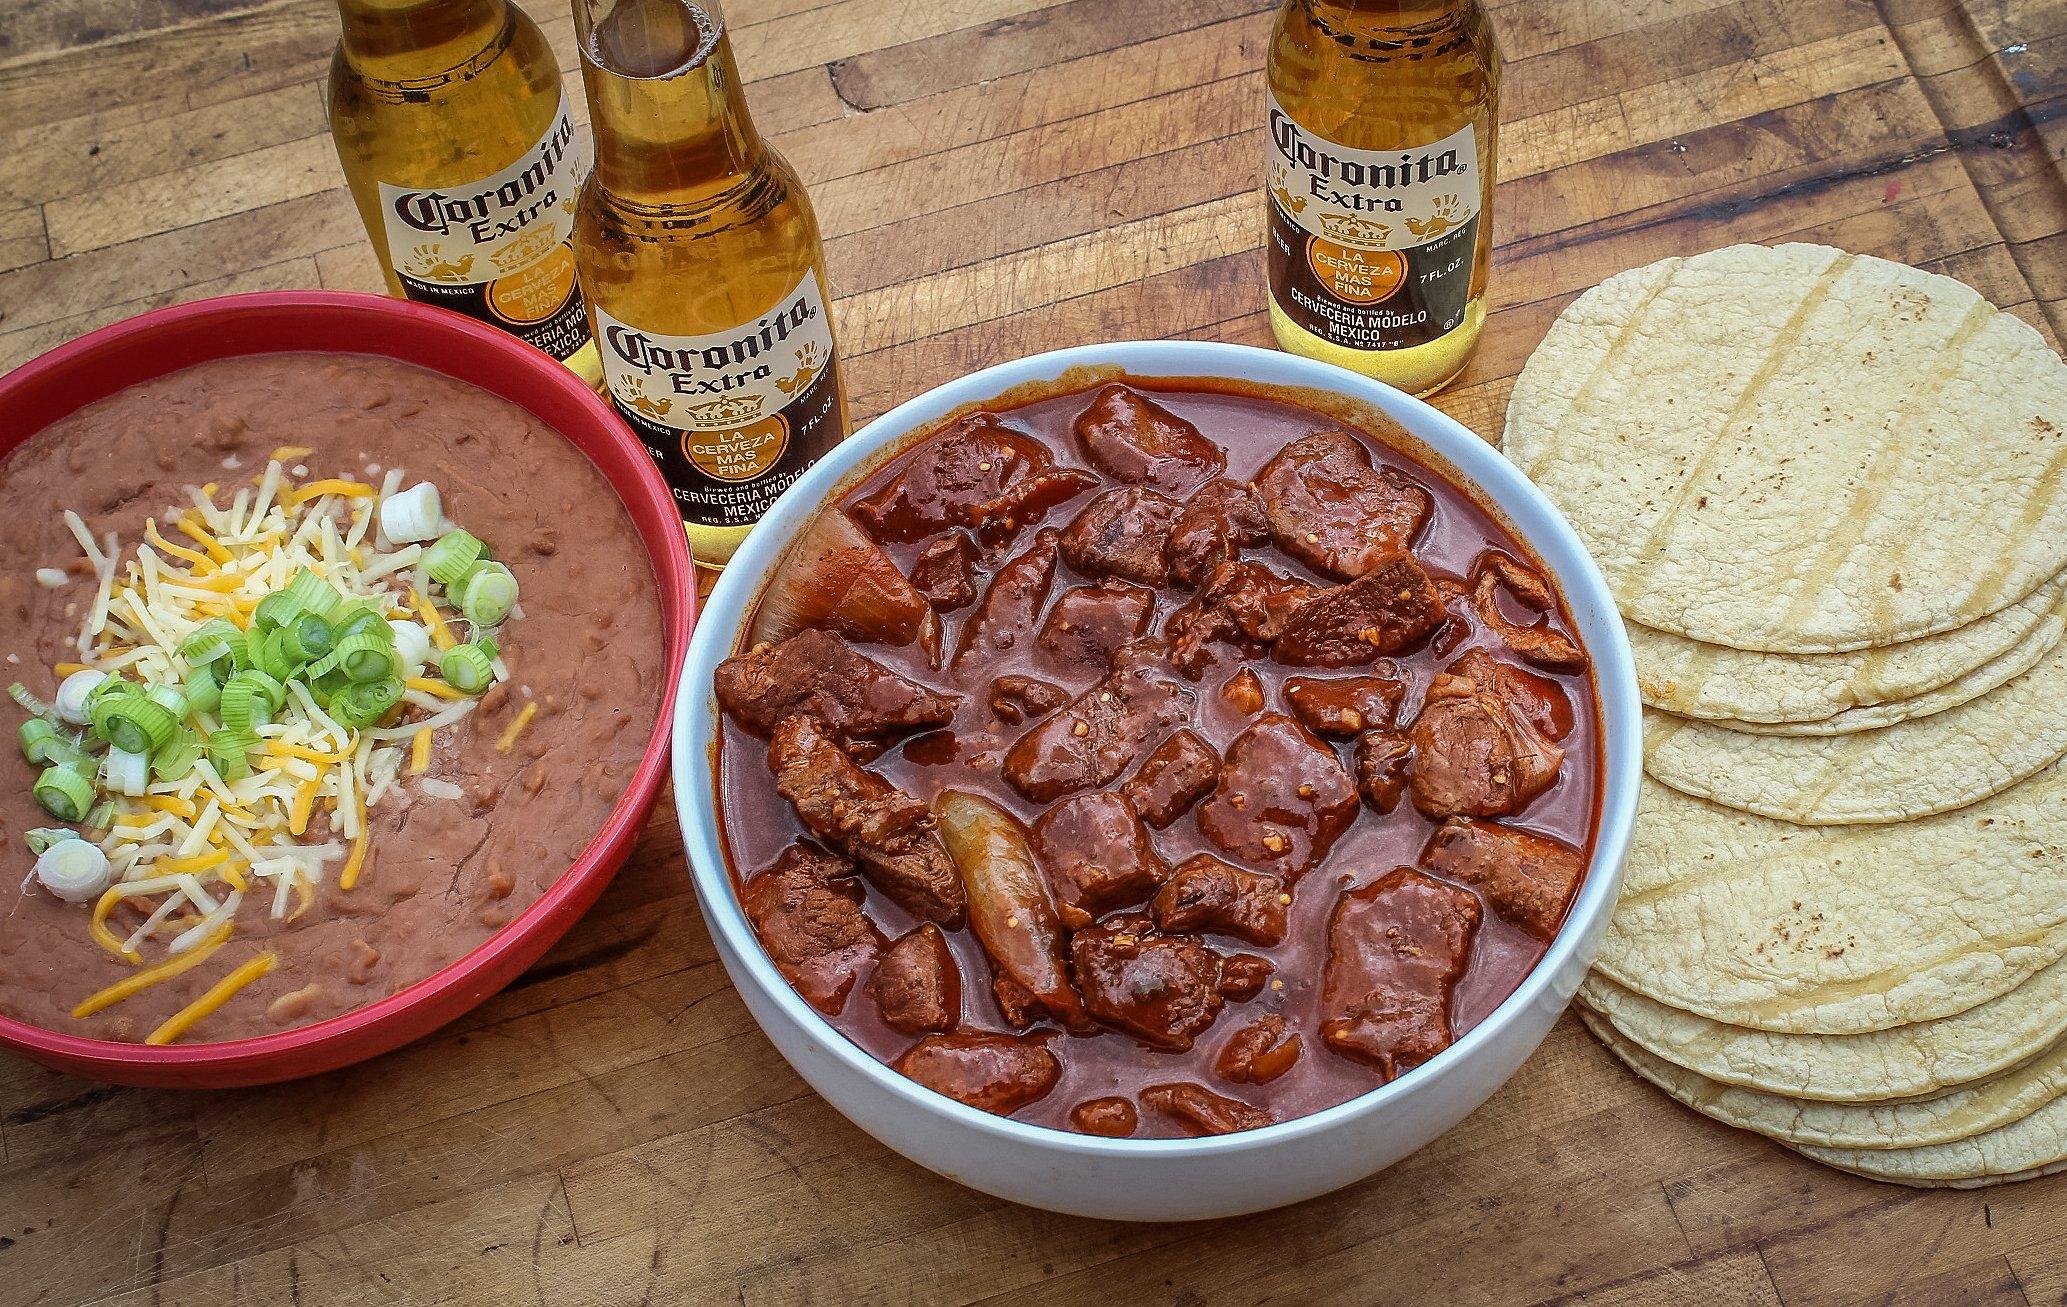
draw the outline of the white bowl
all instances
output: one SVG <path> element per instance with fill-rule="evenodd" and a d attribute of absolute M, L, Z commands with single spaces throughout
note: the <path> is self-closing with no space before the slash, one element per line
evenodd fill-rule
<path fill-rule="evenodd" d="M 1640 772 L 1640 710 L 1631 654 L 1606 582 L 1566 521 L 1520 472 L 1464 426 L 1423 402 L 1349 371 L 1284 353 L 1222 343 L 1163 341 L 1095 345 L 1047 353 L 986 369 L 936 388 L 876 419 L 835 449 L 786 492 L 733 558 L 701 612 L 689 652 L 675 719 L 673 787 L 698 898 L 723 962 L 754 1017 L 800 1075 L 853 1122 L 902 1155 L 951 1179 L 1002 1198 L 1062 1212 L 1109 1219 L 1168 1221 L 1214 1218 L 1273 1208 L 1327 1192 L 1378 1172 L 1434 1139 L 1485 1101 L 1533 1051 L 1572 997 L 1597 949 L 1616 899 L 1635 806 Z M 729 655 L 760 591 L 794 535 L 820 510 L 943 417 L 1065 374 L 1117 370 L 1139 377 L 1208 377 L 1303 390 L 1384 414 L 1422 444 L 1406 452 L 1470 489 L 1553 571 L 1594 667 L 1600 702 L 1603 796 L 1591 867 L 1558 938 L 1509 999 L 1449 1048 L 1409 1074 L 1340 1105 L 1259 1130 L 1197 1139 L 1113 1139 L 1029 1125 L 980 1111 L 918 1086 L 855 1046 L 798 996 L 767 958 L 741 908 L 721 848 L 716 812 L 714 668 Z"/>

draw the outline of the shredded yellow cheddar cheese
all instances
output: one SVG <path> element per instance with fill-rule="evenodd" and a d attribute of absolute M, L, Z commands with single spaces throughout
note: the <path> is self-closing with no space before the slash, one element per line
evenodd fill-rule
<path fill-rule="evenodd" d="M 116 1004 L 141 991 L 189 970 L 203 962 L 229 938 L 232 928 L 226 921 L 218 930 L 184 954 L 171 957 L 135 973 L 96 992 L 80 1002 L 72 1011 L 72 1017 L 83 1019 Z"/>
<path fill-rule="evenodd" d="M 147 1036 L 144 1042 L 148 1045 L 161 1046 L 171 1043 L 246 987 L 269 973 L 276 963 L 276 956 L 269 950 L 249 960 L 234 970 L 193 1002 L 169 1018 Z"/>

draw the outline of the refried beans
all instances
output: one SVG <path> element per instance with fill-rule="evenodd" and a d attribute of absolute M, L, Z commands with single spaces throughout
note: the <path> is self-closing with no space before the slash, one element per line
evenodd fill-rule
<path fill-rule="evenodd" d="M 81 1019 L 74 1005 L 138 969 L 93 941 L 88 926 L 92 903 L 65 903 L 37 883 L 24 833 L 54 824 L 31 795 L 40 769 L 9 746 L 0 771 L 0 1012 L 51 1030 L 113 1040 L 140 1040 L 244 963 L 271 951 L 274 967 L 201 1022 L 187 1041 L 221 1041 L 275 1032 L 332 1017 L 397 992 L 468 953 L 514 919 L 566 871 L 624 791 L 656 721 L 663 645 L 655 583 L 645 551 L 612 487 L 572 445 L 520 408 L 476 388 L 394 360 L 348 355 L 278 354 L 207 363 L 132 387 L 55 423 L 0 461 L 0 618 L 0 681 L 20 681 L 46 700 L 56 691 L 55 666 L 78 657 L 78 635 L 98 584 L 62 514 L 75 509 L 98 540 L 113 532 L 124 556 L 133 556 L 148 518 L 176 517 L 196 485 L 248 486 L 280 446 L 296 449 L 294 477 L 377 482 L 394 469 L 439 489 L 447 518 L 486 542 L 522 585 L 516 613 L 495 632 L 508 672 L 457 725 L 438 731 L 426 772 L 402 775 L 367 812 L 367 851 L 354 888 L 346 892 L 332 867 L 297 920 L 274 919 L 269 894 L 251 894 L 235 913 L 233 933 L 208 960 Z M 331 814 L 316 812 L 306 838 L 329 839 Z M 108 923 L 120 937 L 140 924 L 134 913 Z M 506 752 L 497 746 L 534 702 Z"/>

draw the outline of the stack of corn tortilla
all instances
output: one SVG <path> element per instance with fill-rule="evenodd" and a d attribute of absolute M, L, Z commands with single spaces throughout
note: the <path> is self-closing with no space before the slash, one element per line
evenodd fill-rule
<path fill-rule="evenodd" d="M 1691 1108 L 1859 1174 L 1919 1185 L 1979 1186 L 2067 1168 L 2067 518 L 2067 368 L 2034 330 L 1952 279 L 1823 246 L 1734 247 L 1625 272 L 1582 296 L 1561 316 L 1516 383 L 1504 449 L 1569 517 L 1607 574 L 1630 628 L 1646 711 L 1645 780 L 1622 899 L 1582 1003 L 1586 1023 L 1637 1073 Z"/>

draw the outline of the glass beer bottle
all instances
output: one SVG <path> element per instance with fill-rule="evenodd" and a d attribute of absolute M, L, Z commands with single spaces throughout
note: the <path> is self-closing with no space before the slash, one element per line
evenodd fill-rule
<path fill-rule="evenodd" d="M 343 30 L 329 76 L 328 99 L 332 138 L 392 294 L 452 309 L 515 334 L 598 382 L 600 376 L 576 279 L 570 240 L 577 188 L 586 169 L 586 143 L 575 130 L 554 55 L 535 24 L 507 0 L 338 0 Z"/>
<path fill-rule="evenodd" d="M 1282 348 L 1356 370 L 1420 396 L 1454 379 L 1470 358 L 1484 324 L 1495 176 L 1499 54 L 1479 0 L 1284 0 L 1268 52 L 1267 257 L 1271 321 Z"/>
<path fill-rule="evenodd" d="M 721 13 L 706 0 L 573 0 L 597 156 L 576 213 L 575 250 L 610 399 L 647 445 L 671 486 L 700 564 L 721 568 L 779 493 L 847 434 L 816 221 L 796 174 L 757 133 L 750 119 Z"/>

